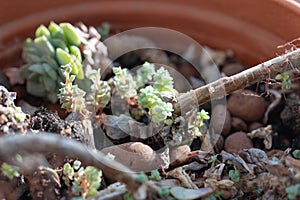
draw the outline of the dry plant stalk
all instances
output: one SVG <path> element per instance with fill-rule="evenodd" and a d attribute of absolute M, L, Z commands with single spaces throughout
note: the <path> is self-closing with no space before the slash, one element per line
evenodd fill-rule
<path fill-rule="evenodd" d="M 229 94 L 233 93 L 233 92 L 244 88 L 261 81 L 273 79 L 277 74 L 282 72 L 300 68 L 300 49 L 296 49 L 283 55 L 276 57 L 270 60 L 234 75 L 229 77 L 224 77 L 217 80 L 199 88 L 190 91 L 178 97 L 177 98 L 177 102 L 174 107 L 175 107 L 175 113 L 180 115 L 183 110 L 187 112 L 193 109 L 197 106 L 201 105 L 210 101 L 222 98 Z"/>
<path fill-rule="evenodd" d="M 83 163 L 86 165 L 90 165 L 102 170 L 104 175 L 109 179 L 114 181 L 118 181 L 122 182 L 126 184 L 128 189 L 132 191 L 136 191 L 139 186 L 135 179 L 134 174 L 136 174 L 125 166 L 115 161 L 110 159 L 100 151 L 90 149 L 83 144 L 71 139 L 64 138 L 54 134 L 40 133 L 38 134 L 20 135 L 6 136 L 2 136 L 0 142 L 0 157 L 3 162 L 11 163 L 24 169 L 23 165 L 27 164 L 14 161 L 13 162 L 14 156 L 12 156 L 18 154 L 22 155 L 22 153 L 31 154 L 37 153 L 46 154 L 50 153 L 55 154 L 66 157 L 79 159 Z"/>

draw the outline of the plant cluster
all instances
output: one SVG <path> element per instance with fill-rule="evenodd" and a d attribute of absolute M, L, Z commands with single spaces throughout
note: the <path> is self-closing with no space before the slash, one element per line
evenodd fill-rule
<path fill-rule="evenodd" d="M 193 132 L 195 136 L 200 137 L 204 134 L 203 133 L 202 134 L 201 129 L 204 125 L 204 121 L 210 119 L 209 114 L 208 116 L 208 112 L 206 112 L 206 111 L 202 109 L 200 112 L 197 112 L 197 116 L 195 121 L 194 124 L 194 130 Z"/>
<path fill-rule="evenodd" d="M 81 162 L 77 160 L 74 160 L 72 167 L 70 163 L 65 163 L 63 167 L 64 178 L 63 176 L 63 178 L 67 186 L 71 186 L 72 193 L 77 196 L 81 195 L 80 196 L 85 199 L 86 198 L 93 197 L 97 192 L 101 184 L 102 171 L 101 171 L 96 168 L 92 166 L 88 166 L 85 168 L 81 166 Z"/>
<path fill-rule="evenodd" d="M 111 94 L 110 95 L 111 89 L 107 81 L 103 81 L 101 80 L 101 76 L 100 69 L 96 70 L 95 71 L 94 69 L 87 72 L 87 78 L 89 78 L 92 82 L 91 88 L 92 104 L 95 106 L 96 110 L 97 110 L 105 108 L 108 103 L 109 103 Z"/>
<path fill-rule="evenodd" d="M 132 76 L 128 71 L 127 69 L 121 69 L 121 67 L 115 67 L 114 66 L 113 71 L 115 75 L 113 79 L 115 88 L 118 95 L 122 97 L 123 98 L 129 98 L 135 96 L 137 93 L 136 88 L 136 84 Z"/>
<path fill-rule="evenodd" d="M 74 81 L 76 76 L 74 75 L 70 75 L 72 68 L 70 64 L 68 64 L 63 67 L 65 68 L 64 73 L 65 79 L 65 83 L 61 83 L 62 87 L 62 88 L 59 89 L 58 97 L 60 101 L 61 105 L 61 107 L 65 109 L 70 112 L 83 111 L 85 110 L 86 106 L 84 97 L 86 93 L 75 84 L 74 86 L 73 81 Z"/>
<path fill-rule="evenodd" d="M 87 69 L 83 68 L 83 58 L 82 53 L 79 47 L 82 43 L 86 44 L 83 50 L 83 54 L 87 61 L 87 67 L 92 65 L 93 52 L 89 52 L 85 47 L 91 45 L 88 41 L 89 38 L 85 38 L 82 29 L 87 28 L 80 25 L 81 29 L 74 26 L 68 23 L 63 23 L 57 24 L 52 21 L 48 27 L 42 25 L 36 29 L 35 39 L 28 38 L 25 43 L 23 50 L 23 57 L 26 63 L 21 70 L 21 74 L 26 80 L 26 88 L 29 94 L 46 98 L 54 103 L 59 99 L 62 107 L 72 112 L 86 110 L 86 99 L 91 99 L 90 103 L 94 105 L 96 111 L 101 110 L 110 102 L 110 87 L 106 81 L 101 81 L 100 69 L 98 70 Z M 157 123 L 166 121 L 168 117 L 172 117 L 173 105 L 165 100 L 164 97 L 173 97 L 178 93 L 174 88 L 173 79 L 165 68 L 162 67 L 156 71 L 154 65 L 147 62 L 139 69 L 134 77 L 127 69 L 117 68 L 113 68 L 114 76 L 113 81 L 114 87 L 117 95 L 127 99 L 137 96 L 139 106 L 148 111 L 152 122 Z M 93 44 L 96 42 L 93 39 L 100 41 L 100 35 L 95 38 L 90 39 Z M 80 79 L 86 80 L 89 84 L 81 84 Z M 96 30 L 90 30 L 92 36 Z M 106 50 L 102 48 L 104 56 Z M 75 77 L 78 81 L 74 85 Z M 85 94 L 91 91 L 90 95 Z M 83 86 L 86 89 L 82 90 Z"/>
<path fill-rule="evenodd" d="M 174 88 L 174 84 L 173 79 L 169 73 L 166 69 L 162 67 L 155 72 L 154 64 L 152 64 L 145 62 L 142 67 L 138 69 L 135 79 L 140 89 L 138 97 L 138 104 L 144 108 L 149 110 L 149 113 L 151 117 L 151 121 L 155 123 L 164 122 L 167 118 L 172 116 L 173 108 L 172 104 L 163 100 L 163 97 L 173 97 L 178 93 Z"/>
<path fill-rule="evenodd" d="M 78 87 L 78 85 L 72 83 L 76 77 L 75 75 L 69 75 L 72 69 L 70 64 L 64 65 L 64 71 L 65 83 L 61 83 L 62 86 L 59 90 L 58 97 L 62 106 L 60 106 L 70 112 L 74 112 L 79 111 L 82 113 L 87 113 L 86 101 L 86 97 L 85 99 L 86 92 Z M 91 70 L 87 73 L 87 77 L 92 81 L 91 88 L 91 92 L 89 95 L 91 96 L 92 102 L 91 102 L 94 106 L 96 110 L 102 109 L 109 103 L 110 99 L 110 87 L 106 81 L 102 81 L 101 78 L 100 69 L 96 70 Z"/>
<path fill-rule="evenodd" d="M 137 96 L 138 101 L 138 105 L 144 109 L 148 109 L 152 122 L 157 123 L 165 121 L 167 118 L 172 116 L 173 106 L 172 104 L 163 100 L 164 95 L 170 97 L 175 95 L 177 92 L 173 87 L 173 80 L 168 71 L 162 67 L 155 72 L 154 64 L 146 63 L 142 67 L 138 69 L 136 75 L 132 76 L 128 70 L 120 67 L 113 69 L 114 75 L 113 82 L 116 93 L 118 95 L 122 98 L 131 98 Z M 63 107 L 69 111 L 77 111 L 85 109 L 85 99 L 83 98 L 85 94 L 82 90 L 75 85 L 71 85 L 75 78 L 74 74 L 69 77 L 70 71 L 70 66 L 66 64 L 64 75 L 67 83 L 63 83 L 58 96 Z M 91 96 L 93 100 L 93 104 L 97 110 L 102 109 L 109 103 L 111 90 L 107 82 L 100 80 L 101 78 L 100 69 L 96 70 L 91 70 L 86 73 L 88 78 L 92 81 L 91 90 Z"/>
<path fill-rule="evenodd" d="M 62 23 L 58 24 L 51 22 L 47 29 L 43 24 L 36 29 L 34 40 L 28 38 L 25 42 L 22 56 L 26 64 L 21 67 L 21 75 L 26 81 L 26 89 L 28 93 L 38 97 L 42 97 L 47 99 L 54 103 L 57 101 L 57 94 L 60 87 L 59 83 L 64 80 L 63 74 L 61 72 L 61 66 L 68 64 L 71 64 L 72 69 L 71 71 L 77 78 L 82 79 L 84 76 L 82 65 L 82 58 L 79 46 L 82 40 L 80 34 L 80 30 L 69 23 Z"/>

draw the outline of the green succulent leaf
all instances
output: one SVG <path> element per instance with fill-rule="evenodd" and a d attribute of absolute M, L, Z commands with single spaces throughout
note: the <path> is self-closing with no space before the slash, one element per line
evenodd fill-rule
<path fill-rule="evenodd" d="M 45 36 L 41 36 L 36 38 L 35 37 L 34 42 L 35 46 L 38 50 L 41 55 L 48 56 L 54 56 L 55 52 L 55 50 L 51 43 L 48 40 Z"/>
<path fill-rule="evenodd" d="M 230 170 L 229 172 L 229 176 L 231 180 L 235 182 L 239 182 L 240 178 L 240 172 L 239 171 L 235 169 L 236 170 Z"/>
<path fill-rule="evenodd" d="M 144 183 L 148 181 L 148 179 L 147 175 L 143 172 L 139 173 L 136 177 L 136 181 L 139 183 Z"/>
<path fill-rule="evenodd" d="M 11 180 L 15 177 L 19 177 L 20 175 L 19 168 L 15 166 L 10 165 L 4 162 L 1 166 L 2 173 Z"/>
<path fill-rule="evenodd" d="M 66 185 L 71 186 L 72 193 L 75 195 L 80 195 L 84 199 L 91 197 L 93 197 L 97 192 L 101 184 L 102 172 L 102 171 L 92 166 L 87 166 L 86 168 L 82 167 L 80 167 L 81 163 L 79 160 L 74 161 L 72 168 L 69 163 L 65 163 L 64 165 L 64 169 L 63 171 L 64 175 L 63 179 L 65 180 Z M 87 183 L 85 184 L 81 184 L 82 182 Z"/>
<path fill-rule="evenodd" d="M 32 54 L 26 54 L 28 55 L 24 55 L 25 59 L 28 63 L 41 63 L 42 61 L 42 60 L 39 56 Z"/>
<path fill-rule="evenodd" d="M 50 78 L 55 81 L 58 79 L 58 75 L 55 69 L 52 68 L 51 65 L 47 64 L 48 63 L 43 63 L 42 66 L 43 66 L 45 71 Z"/>
<path fill-rule="evenodd" d="M 80 49 L 76 46 L 72 45 L 68 48 L 70 49 L 70 53 L 76 57 L 76 59 L 78 59 L 80 63 L 82 62 L 82 58 Z"/>
<path fill-rule="evenodd" d="M 170 189 L 168 187 L 164 186 L 160 187 L 162 188 L 159 188 L 157 192 L 159 197 L 161 198 L 165 198 L 169 196 L 170 194 Z"/>
<path fill-rule="evenodd" d="M 65 42 L 66 41 L 61 40 L 63 39 L 57 38 L 52 38 L 48 40 L 51 42 L 51 43 L 56 49 L 59 48 L 63 50 L 68 53 L 69 51 L 68 47 Z"/>
<path fill-rule="evenodd" d="M 69 23 L 60 23 L 59 25 L 62 29 L 67 40 L 70 45 L 80 46 L 79 45 L 81 44 L 81 40 L 79 35 L 75 27 L 73 26 Z"/>
<path fill-rule="evenodd" d="M 28 81 L 26 85 L 26 89 L 29 94 L 39 97 L 42 97 L 46 95 L 46 91 L 43 84 L 40 83 L 38 79 L 39 77 L 39 75 L 37 74 L 31 74 L 28 79 Z"/>
<path fill-rule="evenodd" d="M 50 35 L 50 31 L 47 29 L 48 28 L 43 25 L 41 25 L 36 29 L 35 36 L 38 37 L 42 36 L 49 37 Z"/>
<path fill-rule="evenodd" d="M 30 66 L 29 67 L 28 69 L 33 72 L 37 73 L 41 75 L 45 75 L 46 73 L 45 68 L 40 64 L 34 64 Z"/>
<path fill-rule="evenodd" d="M 159 181 L 161 180 L 161 178 L 160 174 L 158 170 L 153 170 L 152 169 L 151 174 L 149 177 L 150 180 Z"/>
<path fill-rule="evenodd" d="M 72 58 L 70 54 L 67 54 L 69 53 L 60 48 L 57 48 L 56 51 L 56 57 L 60 65 L 65 65 L 71 63 L 72 63 Z"/>
<path fill-rule="evenodd" d="M 46 91 L 48 92 L 52 92 L 56 90 L 57 85 L 56 81 L 46 76 L 45 75 L 42 79 L 45 86 Z"/>
<path fill-rule="evenodd" d="M 59 66 L 56 60 L 53 58 L 49 56 L 42 56 L 41 58 L 43 62 L 49 64 L 52 68 L 57 70 L 58 68 L 59 70 Z"/>
<path fill-rule="evenodd" d="M 110 99 L 110 91 L 111 91 L 110 87 L 106 81 L 102 81 L 101 78 L 101 76 L 100 69 L 96 70 L 91 70 L 87 73 L 87 77 L 92 81 L 91 90 L 93 96 L 95 108 L 101 109 L 103 108 L 109 103 Z"/>
<path fill-rule="evenodd" d="M 52 102 L 57 100 L 57 95 L 59 91 L 61 81 L 64 81 L 64 75 L 60 70 L 62 65 L 70 64 L 72 74 L 76 75 L 78 79 L 84 79 L 84 72 L 82 64 L 82 56 L 79 47 L 81 41 L 80 30 L 69 23 L 62 23 L 58 26 L 55 22 L 51 22 L 48 27 L 42 25 L 37 28 L 35 34 L 35 39 L 31 39 L 29 38 L 25 40 L 22 56 L 26 63 L 21 69 L 21 75 L 26 81 L 26 88 L 29 93 L 35 96 L 46 98 Z"/>
<path fill-rule="evenodd" d="M 52 36 L 54 36 L 58 33 L 63 33 L 63 32 L 59 25 L 58 26 L 55 22 L 51 22 L 48 27 L 48 29 L 50 32 Z"/>
<path fill-rule="evenodd" d="M 300 149 L 297 149 L 293 151 L 292 154 L 295 158 L 300 160 Z"/>
<path fill-rule="evenodd" d="M 172 116 L 173 107 L 171 103 L 160 102 L 150 108 L 150 113 L 152 118 L 151 118 L 154 123 L 158 123 L 164 121 L 168 116 Z"/>

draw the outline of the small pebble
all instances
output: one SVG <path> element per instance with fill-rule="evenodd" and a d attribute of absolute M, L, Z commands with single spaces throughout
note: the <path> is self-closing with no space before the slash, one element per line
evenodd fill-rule
<path fill-rule="evenodd" d="M 258 122 L 254 122 L 250 124 L 249 127 L 249 131 L 255 130 L 259 128 L 263 127 L 263 124 Z"/>
<path fill-rule="evenodd" d="M 195 77 L 199 78 L 200 77 L 200 73 L 198 72 L 196 68 L 191 65 L 187 64 L 180 66 L 178 69 L 181 74 L 185 77 L 188 78 L 192 76 Z"/>
<path fill-rule="evenodd" d="M 225 151 L 229 152 L 230 153 L 237 153 L 241 150 L 245 149 L 249 149 L 253 147 L 253 144 L 250 138 L 248 138 L 246 133 L 241 131 L 240 132 L 236 132 L 230 135 L 225 139 L 225 143 L 224 147 Z"/>
<path fill-rule="evenodd" d="M 215 108 L 212 109 L 211 120 L 212 126 L 214 129 L 216 133 L 220 133 L 224 136 L 226 136 L 229 134 L 231 127 L 231 117 L 230 113 L 223 104 L 219 104 L 213 107 Z"/>
<path fill-rule="evenodd" d="M 255 92 L 248 90 L 241 90 L 229 96 L 227 107 L 232 116 L 241 118 L 242 119 L 247 122 L 253 122 L 260 121 L 263 117 L 268 105 L 268 103 L 260 96 Z"/>
<path fill-rule="evenodd" d="M 241 65 L 243 64 L 237 63 L 230 63 L 226 64 L 222 69 L 222 72 L 226 74 L 227 76 L 231 76 L 240 72 L 246 69 L 245 66 Z"/>
<path fill-rule="evenodd" d="M 126 143 L 118 145 L 107 147 L 101 150 L 102 153 L 107 154 L 109 153 L 115 156 L 115 160 L 121 163 L 126 166 L 132 170 L 137 172 L 142 171 L 148 172 L 155 169 L 159 169 L 163 162 L 157 155 L 155 151 L 153 151 L 151 147 L 140 142 L 128 142 L 130 143 Z"/>
<path fill-rule="evenodd" d="M 248 128 L 246 122 L 243 120 L 237 117 L 232 117 L 231 120 L 231 125 L 235 130 L 240 131 L 247 131 Z"/>
<path fill-rule="evenodd" d="M 170 162 L 172 162 L 187 154 L 191 152 L 191 150 L 189 146 L 187 145 L 180 145 L 182 146 L 177 146 L 171 149 L 170 152 Z"/>

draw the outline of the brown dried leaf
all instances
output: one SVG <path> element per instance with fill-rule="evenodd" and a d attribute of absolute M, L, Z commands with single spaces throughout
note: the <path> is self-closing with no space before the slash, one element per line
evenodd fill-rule
<path fill-rule="evenodd" d="M 180 181 L 182 186 L 186 188 L 197 189 L 199 188 L 193 183 L 193 182 L 190 177 L 182 168 L 183 167 L 179 167 L 167 173 L 168 176 L 179 180 Z"/>
<path fill-rule="evenodd" d="M 265 164 L 269 162 L 269 160 L 265 151 L 256 148 L 252 148 L 240 152 L 241 157 L 248 163 L 249 163 L 262 167 L 263 169 L 265 168 Z"/>
<path fill-rule="evenodd" d="M 263 143 L 264 143 L 266 149 L 271 149 L 272 145 L 272 135 L 274 134 L 272 130 L 272 126 L 270 125 L 268 125 L 268 126 L 256 129 L 247 134 L 251 139 L 256 138 L 263 139 Z"/>
<path fill-rule="evenodd" d="M 288 176 L 290 174 L 290 170 L 284 166 L 282 162 L 273 161 L 269 161 L 269 162 L 266 166 L 267 170 L 272 174 L 279 177 Z"/>
<path fill-rule="evenodd" d="M 284 163 L 285 163 L 287 167 L 291 168 L 296 174 L 296 177 L 300 178 L 300 160 L 292 158 L 292 157 L 289 156 L 284 159 Z"/>
<path fill-rule="evenodd" d="M 225 165 L 226 164 L 222 163 L 218 165 L 210 168 L 207 170 L 205 172 L 203 176 L 203 177 L 208 178 L 216 179 L 217 180 L 221 180 L 221 176 L 224 169 Z"/>
<path fill-rule="evenodd" d="M 214 179 L 206 179 L 205 183 L 205 187 L 210 187 L 214 189 L 214 191 L 220 190 L 218 191 L 222 191 L 224 192 L 220 195 L 225 199 L 230 199 L 234 198 L 238 194 L 238 190 L 237 189 L 234 185 L 234 182 L 230 180 L 225 179 L 225 180 L 218 181 Z"/>
<path fill-rule="evenodd" d="M 247 164 L 239 155 L 235 155 L 228 153 L 224 151 L 222 151 L 220 155 L 222 156 L 223 162 L 226 162 L 227 160 L 232 162 L 240 172 L 245 171 L 251 174 L 254 174 L 253 168 L 252 170 Z"/>

